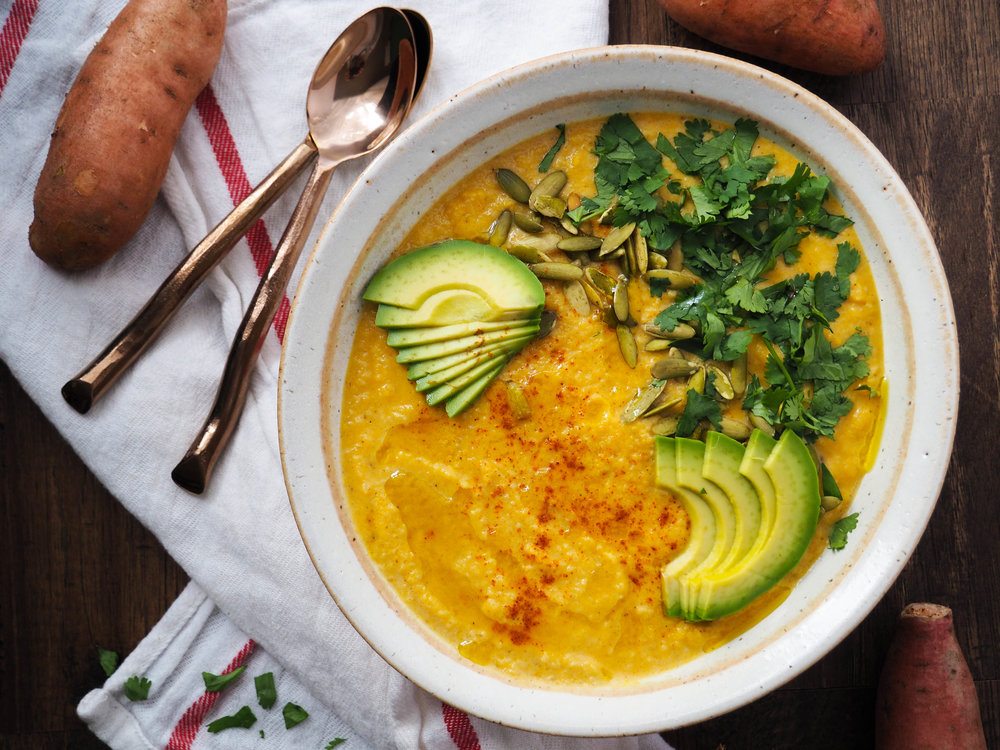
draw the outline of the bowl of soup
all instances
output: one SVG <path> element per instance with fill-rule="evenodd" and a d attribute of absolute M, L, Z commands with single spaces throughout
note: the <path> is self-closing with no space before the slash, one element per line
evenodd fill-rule
<path fill-rule="evenodd" d="M 784 78 L 729 58 L 689 50 L 638 46 L 577 51 L 514 68 L 457 95 L 402 134 L 366 171 L 325 227 L 300 281 L 286 335 L 278 397 L 281 452 L 291 506 L 307 549 L 325 585 L 358 632 L 397 670 L 451 705 L 503 724 L 556 734 L 606 736 L 668 729 L 730 711 L 782 684 L 820 658 L 862 620 L 898 575 L 928 522 L 948 464 L 958 397 L 957 341 L 949 291 L 933 241 L 906 187 L 876 148 L 833 108 Z"/>

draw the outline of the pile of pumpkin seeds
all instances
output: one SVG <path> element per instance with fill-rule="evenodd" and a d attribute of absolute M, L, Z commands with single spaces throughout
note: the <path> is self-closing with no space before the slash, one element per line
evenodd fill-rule
<path fill-rule="evenodd" d="M 631 368 L 638 366 L 639 348 L 633 331 L 640 325 L 630 308 L 628 291 L 631 280 L 665 280 L 672 291 L 689 288 L 701 280 L 683 267 L 683 254 L 678 243 L 665 255 L 650 249 L 638 226 L 631 222 L 594 235 L 584 232 L 564 215 L 579 203 L 580 197 L 572 192 L 565 198 L 561 195 L 568 182 L 565 171 L 550 171 L 533 188 L 513 170 L 501 168 L 494 171 L 498 185 L 517 205 L 504 209 L 489 228 L 489 242 L 523 261 L 539 278 L 562 283 L 562 290 L 570 307 L 579 315 L 589 315 L 595 307 L 609 328 L 614 331 L 623 360 Z M 696 336 L 696 329 L 682 322 L 667 332 L 649 320 L 640 327 L 650 337 L 643 349 L 663 355 L 652 363 L 650 384 L 640 389 L 623 411 L 622 421 L 628 423 L 647 418 L 654 434 L 674 435 L 690 389 L 703 394 L 709 381 L 713 395 L 723 406 L 743 396 L 748 382 L 746 354 L 731 362 L 707 361 L 674 345 Z M 773 434 L 773 426 L 754 415 L 740 412 L 739 418 L 722 417 L 721 432 L 737 440 L 746 440 L 755 426 Z M 596 264 L 615 262 L 621 271 L 614 276 L 608 275 Z M 596 223 L 607 226 L 615 207 L 613 202 Z M 703 420 L 692 435 L 700 439 L 711 425 Z M 572 261 L 556 260 L 549 254 L 559 250 Z"/>

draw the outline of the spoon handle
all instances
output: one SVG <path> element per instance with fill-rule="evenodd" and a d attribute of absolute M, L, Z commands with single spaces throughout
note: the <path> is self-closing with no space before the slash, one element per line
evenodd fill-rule
<path fill-rule="evenodd" d="M 308 136 L 305 141 L 299 145 L 189 253 L 131 321 L 89 365 L 64 385 L 61 392 L 65 400 L 81 414 L 86 413 L 156 338 L 184 302 L 209 273 L 274 201 L 317 155 L 316 148 Z"/>
<path fill-rule="evenodd" d="M 185 455 L 172 472 L 172 479 L 179 486 L 195 494 L 201 494 L 207 485 L 216 462 L 224 449 L 238 421 L 245 402 L 253 369 L 292 273 L 311 229 L 333 173 L 334 164 L 320 160 L 315 165 L 267 270 L 262 278 L 233 342 L 214 403 L 205 424 Z"/>

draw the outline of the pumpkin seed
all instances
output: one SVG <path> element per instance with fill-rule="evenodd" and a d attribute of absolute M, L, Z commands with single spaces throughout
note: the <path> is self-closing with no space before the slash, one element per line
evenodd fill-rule
<path fill-rule="evenodd" d="M 754 428 L 759 429 L 763 432 L 772 437 L 775 435 L 775 429 L 767 420 L 755 414 L 751 413 L 748 416 L 750 422 Z"/>
<path fill-rule="evenodd" d="M 695 275 L 685 271 L 674 271 L 669 269 L 653 269 L 647 272 L 648 277 L 658 279 L 666 280 L 672 289 L 685 289 L 700 283 L 700 279 Z"/>
<path fill-rule="evenodd" d="M 593 305 L 600 307 L 605 306 L 605 301 L 603 295 L 594 288 L 590 283 L 586 283 L 586 276 L 581 284 L 589 302 Z"/>
<path fill-rule="evenodd" d="M 629 327 L 619 323 L 616 327 L 616 333 L 621 353 L 626 364 L 631 368 L 635 368 L 638 360 L 638 351 L 635 339 Z"/>
<path fill-rule="evenodd" d="M 559 241 L 557 248 L 566 252 L 585 252 L 597 249 L 601 246 L 602 242 L 600 238 L 586 235 L 565 238 Z"/>
<path fill-rule="evenodd" d="M 516 226 L 523 231 L 533 234 L 541 232 L 544 228 L 541 222 L 535 214 L 527 212 L 514 212 L 513 217 L 513 221 Z"/>
<path fill-rule="evenodd" d="M 668 356 L 673 358 L 684 359 L 687 361 L 694 361 L 689 359 L 685 356 L 685 352 L 683 350 L 676 348 L 671 348 L 668 352 Z"/>
<path fill-rule="evenodd" d="M 720 425 L 721 432 L 725 435 L 735 440 L 744 441 L 750 437 L 751 431 L 750 427 L 746 423 L 726 417 L 722 417 Z"/>
<path fill-rule="evenodd" d="M 647 333 L 656 338 L 672 340 L 681 340 L 693 338 L 695 334 L 694 329 L 689 325 L 682 323 L 678 323 L 674 328 L 669 331 L 662 330 L 656 323 L 651 322 L 644 325 L 643 328 Z"/>
<path fill-rule="evenodd" d="M 732 400 L 735 396 L 735 392 L 729 378 L 723 370 L 715 365 L 708 365 L 707 369 L 714 375 L 713 385 L 716 391 L 721 398 L 726 401 Z"/>
<path fill-rule="evenodd" d="M 645 412 L 644 416 L 648 417 L 673 409 L 678 406 L 686 403 L 686 395 L 682 395 L 664 399 L 650 408 Z"/>
<path fill-rule="evenodd" d="M 667 416 L 657 420 L 653 423 L 651 429 L 654 434 L 662 436 L 669 436 L 675 434 L 679 423 L 679 417 L 671 417 Z"/>
<path fill-rule="evenodd" d="M 504 381 L 506 388 L 508 403 L 512 413 L 517 420 L 524 420 L 531 417 L 531 408 L 523 389 L 515 381 Z"/>
<path fill-rule="evenodd" d="M 504 210 L 494 222 L 490 229 L 489 238 L 489 244 L 495 247 L 503 245 L 507 240 L 510 232 L 512 221 L 512 213 L 508 210 Z"/>
<path fill-rule="evenodd" d="M 535 187 L 531 192 L 531 196 L 535 197 L 542 196 L 557 196 L 562 190 L 566 184 L 568 178 L 565 172 L 560 170 L 556 170 L 549 173 L 541 180 L 537 183 Z"/>
<path fill-rule="evenodd" d="M 568 216 L 563 216 L 560 220 L 560 225 L 565 231 L 574 236 L 579 234 L 579 229 Z M 567 203 L 567 208 L 569 207 Z"/>
<path fill-rule="evenodd" d="M 676 271 L 681 271 L 683 267 L 683 251 L 679 241 L 676 241 L 669 251 L 667 268 Z"/>
<path fill-rule="evenodd" d="M 823 496 L 821 500 L 821 506 L 824 511 L 830 511 L 839 506 L 842 501 L 841 498 L 834 496 Z"/>
<path fill-rule="evenodd" d="M 629 320 L 630 314 L 628 292 L 628 280 L 626 276 L 621 276 L 613 289 L 612 300 L 612 304 L 615 315 L 617 319 L 620 323 L 625 323 Z"/>
<path fill-rule="evenodd" d="M 512 171 L 504 168 L 495 170 L 495 177 L 501 188 L 514 200 L 520 203 L 528 203 L 531 194 L 531 190 L 525 181 Z"/>
<path fill-rule="evenodd" d="M 569 263 L 553 262 L 542 262 L 529 265 L 529 269 L 539 278 L 560 281 L 578 281 L 583 278 L 583 270 L 579 267 Z"/>
<path fill-rule="evenodd" d="M 591 310 L 589 300 L 582 284 L 578 281 L 572 281 L 567 283 L 564 289 L 564 294 L 570 306 L 580 315 L 589 315 Z"/>
<path fill-rule="evenodd" d="M 608 255 L 620 248 L 623 243 L 625 242 L 635 229 L 635 223 L 631 222 L 626 224 L 612 229 L 604 239 L 600 248 L 599 257 Z"/>
<path fill-rule="evenodd" d="M 541 215 L 556 219 L 562 219 L 567 209 L 565 201 L 555 196 L 541 195 L 532 198 L 529 204 L 531 208 Z"/>
<path fill-rule="evenodd" d="M 730 369 L 729 378 L 734 390 L 735 395 L 741 396 L 745 393 L 747 382 L 747 355 L 744 353 L 734 360 Z"/>
<path fill-rule="evenodd" d="M 668 340 L 655 338 L 650 340 L 644 345 L 644 349 L 651 352 L 666 351 L 672 346 L 672 342 Z"/>
<path fill-rule="evenodd" d="M 607 260 L 613 260 L 623 258 L 625 254 L 625 250 L 624 247 L 620 247 L 614 251 L 607 256 L 605 256 Z"/>
<path fill-rule="evenodd" d="M 615 283 L 611 277 L 594 267 L 589 267 L 585 272 L 587 281 L 597 290 L 609 296 L 613 294 Z"/>
<path fill-rule="evenodd" d="M 649 258 L 648 244 L 639 227 L 637 227 L 633 236 L 633 245 L 636 265 L 634 273 L 639 276 L 644 276 L 648 270 Z"/>
<path fill-rule="evenodd" d="M 624 251 L 623 264 L 625 273 L 629 275 L 635 275 L 635 265 L 634 244 L 631 234 L 620 247 Z"/>
<path fill-rule="evenodd" d="M 640 389 L 633 398 L 625 407 L 621 418 L 622 422 L 627 424 L 636 420 L 646 413 L 656 400 L 663 392 L 667 382 L 666 380 L 658 379 L 653 379 L 648 385 Z"/>
<path fill-rule="evenodd" d="M 710 424 L 705 420 L 701 420 L 695 428 L 690 437 L 695 440 L 703 440 L 705 435 L 707 432 Z"/>
<path fill-rule="evenodd" d="M 527 264 L 534 264 L 546 262 L 550 262 L 551 258 L 546 254 L 537 248 L 531 246 L 518 244 L 509 246 L 507 250 L 509 254 Z"/>
<path fill-rule="evenodd" d="M 699 393 L 703 394 L 705 389 L 706 379 L 706 371 L 704 367 L 699 367 L 689 379 L 687 385 L 687 390 L 694 390 Z"/>
<path fill-rule="evenodd" d="M 681 358 L 671 357 L 666 357 L 655 361 L 650 369 L 654 378 L 663 379 L 670 379 L 689 376 L 701 370 L 700 366 Z"/>
<path fill-rule="evenodd" d="M 649 252 L 648 257 L 650 267 L 654 269 L 662 269 L 667 267 L 667 259 L 662 255 L 657 252 Z"/>
<path fill-rule="evenodd" d="M 539 329 L 536 338 L 541 339 L 549 335 L 555 327 L 557 320 L 556 314 L 549 310 L 545 309 L 540 313 Z"/>

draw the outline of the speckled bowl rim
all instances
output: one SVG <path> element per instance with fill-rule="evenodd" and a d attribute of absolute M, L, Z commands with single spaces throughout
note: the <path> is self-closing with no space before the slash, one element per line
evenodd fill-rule
<path fill-rule="evenodd" d="M 498 74 L 454 96 L 411 127 L 367 168 L 325 227 L 302 274 L 287 327 L 279 377 L 278 421 L 281 457 L 292 511 L 312 561 L 328 590 L 360 634 L 396 669 L 441 699 L 478 716 L 522 729 L 578 736 L 608 736 L 665 730 L 709 718 L 744 705 L 781 685 L 821 658 L 861 622 L 891 585 L 915 547 L 932 512 L 948 466 L 958 406 L 958 342 L 948 286 L 933 239 L 911 196 L 889 163 L 857 128 L 824 101 L 788 80 L 756 66 L 715 54 L 678 48 L 636 45 L 581 50 L 540 59 Z M 887 371 L 891 373 L 887 428 L 877 465 L 863 482 L 851 510 L 860 509 L 862 523 L 845 552 L 825 553 L 774 612 L 734 641 L 689 663 L 624 690 L 602 692 L 577 686 L 533 687 L 478 668 L 456 656 L 404 607 L 379 577 L 354 536 L 338 483 L 339 433 L 326 454 L 322 427 L 339 414 L 339 385 L 333 382 L 328 414 L 323 407 L 327 370 L 344 361 L 362 282 L 392 250 L 376 240 L 388 230 L 380 212 L 398 220 L 417 183 L 479 141 L 517 121 L 532 120 L 556 80 L 565 99 L 620 96 L 622 102 L 672 100 L 680 111 L 706 109 L 731 119 L 743 114 L 762 120 L 762 133 L 791 149 L 843 186 L 842 200 L 856 219 L 882 296 Z M 554 124 L 539 118 L 536 132 Z"/>

